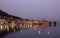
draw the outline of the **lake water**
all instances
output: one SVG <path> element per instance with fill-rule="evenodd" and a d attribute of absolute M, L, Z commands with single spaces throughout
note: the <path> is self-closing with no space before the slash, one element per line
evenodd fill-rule
<path fill-rule="evenodd" d="M 43 28 L 31 29 L 24 29 L 17 32 L 9 33 L 1 38 L 60 38 L 60 26 L 59 22 L 58 22 L 56 27 L 53 26 L 44 28 L 43 30 Z"/>

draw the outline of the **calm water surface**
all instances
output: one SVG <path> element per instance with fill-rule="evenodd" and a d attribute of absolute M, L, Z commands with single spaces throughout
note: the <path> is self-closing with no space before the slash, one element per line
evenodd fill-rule
<path fill-rule="evenodd" d="M 49 27 L 44 28 L 46 29 L 41 28 L 33 29 L 26 29 L 18 31 L 19 32 L 10 33 L 4 36 L 3 38 L 60 38 L 60 24 L 58 22 L 56 27 L 53 26 Z"/>

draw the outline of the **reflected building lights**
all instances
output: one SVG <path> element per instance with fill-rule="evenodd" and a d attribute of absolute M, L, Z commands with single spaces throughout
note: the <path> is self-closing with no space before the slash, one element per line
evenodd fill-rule
<path fill-rule="evenodd" d="M 19 20 L 21 21 L 17 20 L 13 20 L 9 19 L 11 20 L 7 19 L 9 20 L 5 19 L 7 20 L 3 19 L 0 19 L 0 30 L 4 30 L 8 31 L 12 30 L 15 32 L 17 30 L 21 29 L 21 33 L 22 31 L 22 29 L 35 29 L 40 28 L 44 29 L 49 26 L 52 26 L 54 24 L 56 27 L 56 22 L 52 23 L 54 22 L 50 22 L 46 20 L 40 20 L 42 21 L 38 20 L 40 21 L 34 20 L 27 20 L 29 21 L 25 20 Z M 38 31 L 38 34 L 41 34 L 41 31 Z M 47 33 L 50 34 L 49 30 Z M 12 19 L 13 19 L 13 18 L 12 17 Z M 17 21 L 18 21 L 18 22 L 17 23 Z M 19 24 L 19 22 L 20 22 L 20 23 Z M 16 30 L 14 30 L 14 29 L 15 29 Z"/>
<path fill-rule="evenodd" d="M 13 31 L 16 32 L 15 28 Z"/>
<path fill-rule="evenodd" d="M 2 24 L 0 27 L 0 30 L 4 30 L 4 26 Z"/>
<path fill-rule="evenodd" d="M 39 36 L 41 33 L 41 31 L 38 31 Z"/>
<path fill-rule="evenodd" d="M 22 33 L 22 30 L 21 31 Z"/>
<path fill-rule="evenodd" d="M 1 31 L 3 28 L 3 26 L 1 26 Z"/>
<path fill-rule="evenodd" d="M 50 34 L 49 30 L 48 33 L 49 34 Z"/>

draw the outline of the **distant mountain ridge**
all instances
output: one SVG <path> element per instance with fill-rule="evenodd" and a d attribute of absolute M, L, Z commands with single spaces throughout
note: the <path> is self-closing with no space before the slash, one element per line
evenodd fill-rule
<path fill-rule="evenodd" d="M 0 16 L 12 17 L 15 19 L 19 19 L 23 20 L 23 18 L 17 16 L 11 15 L 1 10 L 0 11 Z"/>

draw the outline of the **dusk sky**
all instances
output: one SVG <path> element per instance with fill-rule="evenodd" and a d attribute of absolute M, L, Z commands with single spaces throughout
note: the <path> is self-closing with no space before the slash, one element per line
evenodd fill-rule
<path fill-rule="evenodd" d="M 38 20 L 42 18 L 43 17 L 48 20 L 59 20 L 60 22 L 60 0 L 0 0 L 0 9 L 12 15 L 18 16 L 24 18 L 33 19 L 37 19 Z"/>

